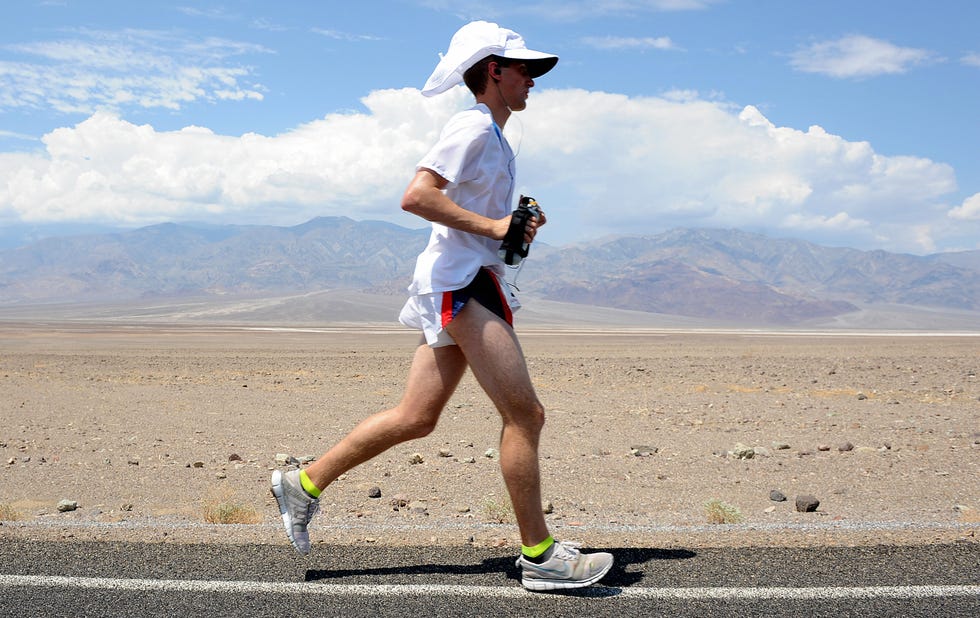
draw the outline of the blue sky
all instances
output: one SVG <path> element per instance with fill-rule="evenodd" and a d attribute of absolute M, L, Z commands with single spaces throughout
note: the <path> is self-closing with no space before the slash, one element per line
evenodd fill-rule
<path fill-rule="evenodd" d="M 519 191 L 535 196 L 550 216 L 540 238 L 558 245 L 618 234 L 653 234 L 675 227 L 734 228 L 831 245 L 922 254 L 980 248 L 980 1 L 629 0 L 485 2 L 431 0 L 264 2 L 14 0 L 5 4 L 0 36 L 0 225 L 74 223 L 136 226 L 168 221 L 294 225 L 320 215 L 387 220 L 414 228 L 425 224 L 399 211 L 398 200 L 418 161 L 450 114 L 472 102 L 462 87 L 428 100 L 418 92 L 457 28 L 472 19 L 487 19 L 521 32 L 530 47 L 560 55 L 559 67 L 537 81 L 526 109 L 506 126 L 518 155 Z"/>

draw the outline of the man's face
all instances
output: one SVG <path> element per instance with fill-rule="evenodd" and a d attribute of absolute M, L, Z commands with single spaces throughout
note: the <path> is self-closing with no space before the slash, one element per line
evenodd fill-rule
<path fill-rule="evenodd" d="M 534 82 L 529 75 L 525 64 L 516 62 L 502 68 L 500 76 L 499 87 L 506 102 L 512 110 L 517 111 L 525 109 L 530 88 L 534 87 Z"/>

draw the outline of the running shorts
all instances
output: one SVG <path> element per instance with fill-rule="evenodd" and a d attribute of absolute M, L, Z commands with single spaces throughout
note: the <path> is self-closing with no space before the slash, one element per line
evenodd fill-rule
<path fill-rule="evenodd" d="M 400 313 L 399 320 L 404 325 L 422 330 L 428 345 L 432 347 L 455 345 L 455 342 L 445 329 L 469 300 L 474 300 L 513 327 L 513 312 L 520 307 L 520 302 L 501 278 L 485 267 L 481 267 L 475 277 L 467 286 L 458 290 L 417 295 L 409 298 Z"/>

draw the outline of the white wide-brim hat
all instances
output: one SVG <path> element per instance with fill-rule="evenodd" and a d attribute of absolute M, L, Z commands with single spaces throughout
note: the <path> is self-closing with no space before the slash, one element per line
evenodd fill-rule
<path fill-rule="evenodd" d="M 558 63 L 558 56 L 528 49 L 522 37 L 516 32 L 485 21 L 474 21 L 460 28 L 452 38 L 447 53 L 441 56 L 441 60 L 422 89 L 422 95 L 432 96 L 446 91 L 463 82 L 463 74 L 476 63 L 490 55 L 500 56 L 504 58 L 525 61 L 531 79 L 536 78 L 550 71 Z"/>

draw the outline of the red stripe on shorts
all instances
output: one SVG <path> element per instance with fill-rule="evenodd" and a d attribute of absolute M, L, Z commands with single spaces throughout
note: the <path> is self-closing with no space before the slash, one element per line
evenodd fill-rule
<path fill-rule="evenodd" d="M 441 316 L 441 326 L 444 328 L 451 322 L 454 316 L 453 313 L 453 291 L 447 291 L 442 293 Z"/>
<path fill-rule="evenodd" d="M 513 316 L 511 308 L 498 276 L 492 271 L 485 269 L 495 283 L 496 289 L 500 299 L 501 304 L 501 308 L 504 314 L 503 317 L 510 326 L 513 326 Z"/>

